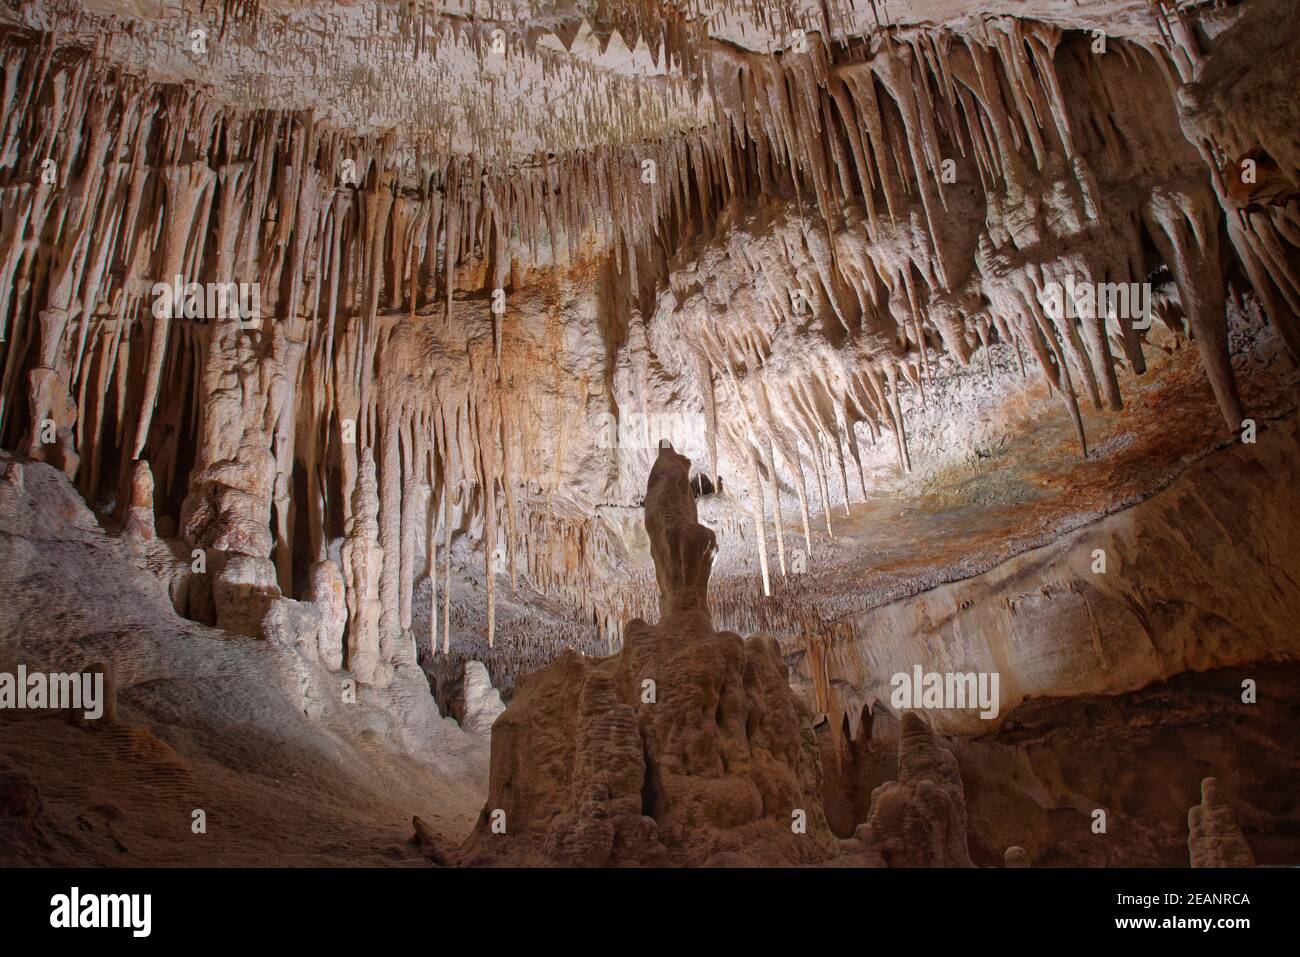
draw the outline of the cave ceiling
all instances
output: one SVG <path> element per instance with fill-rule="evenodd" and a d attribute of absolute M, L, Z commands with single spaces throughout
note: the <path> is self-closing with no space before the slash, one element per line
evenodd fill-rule
<path fill-rule="evenodd" d="M 1300 179 L 1291 103 L 1298 40 L 1285 4 L 1127 0 L 931 0 L 843 3 L 57 3 L 7 4 L 1 41 L 6 99 L 0 190 L 6 232 L 0 291 L 0 441 L 60 465 L 91 500 L 118 509 L 130 477 L 147 461 L 160 509 L 186 544 L 274 562 L 280 589 L 301 593 L 312 561 L 334 560 L 353 534 L 376 537 L 384 633 L 409 631 L 417 577 L 450 588 L 452 561 L 480 568 L 491 637 L 500 578 L 608 623 L 637 612 L 649 558 L 636 511 L 661 437 L 687 455 L 726 568 L 767 600 L 816 555 L 860 571 L 892 533 L 863 520 L 863 508 L 942 488 L 945 474 L 1001 456 L 1016 480 L 950 495 L 958 504 L 1041 502 L 1048 487 L 1093 516 L 1168 479 L 1142 462 L 1174 463 L 1238 434 L 1286 383 L 1239 382 L 1232 336 L 1262 327 L 1278 355 L 1300 349 L 1293 201 Z M 159 288 L 255 286 L 258 317 L 248 326 L 158 313 Z M 1193 428 L 1172 429 L 1157 400 L 1169 382 Z M 1099 309 L 1092 291 L 1141 288 L 1146 298 Z M 1069 516 L 1051 505 L 1024 545 Z M 791 629 L 804 605 L 777 601 Z M 828 616 L 854 598 L 830 590 Z"/>

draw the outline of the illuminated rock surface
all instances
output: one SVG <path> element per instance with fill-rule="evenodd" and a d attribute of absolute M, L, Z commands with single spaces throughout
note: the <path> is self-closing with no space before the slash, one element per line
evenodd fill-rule
<path fill-rule="evenodd" d="M 116 685 L 117 718 L 102 731 L 0 712 L 1 821 L 18 861 L 258 862 L 254 835 L 283 835 L 274 862 L 855 863 L 1000 866 L 1017 847 L 1033 865 L 1188 864 L 1187 816 L 1202 779 L 1217 777 L 1260 864 L 1300 863 L 1294 794 L 1300 559 L 1296 396 L 1300 387 L 1300 28 L 1289 0 L 797 0 L 641 0 L 139 3 L 115 0 L 28 0 L 0 11 L 0 666 L 103 667 Z M 908 718 L 889 702 L 892 676 L 914 670 L 999 675 L 998 716 L 948 706 Z M 231 828 L 201 847 L 154 834 L 203 804 Z M 1189 846 L 1233 861 L 1209 800 Z M 1089 829 L 1097 808 L 1122 830 Z"/>

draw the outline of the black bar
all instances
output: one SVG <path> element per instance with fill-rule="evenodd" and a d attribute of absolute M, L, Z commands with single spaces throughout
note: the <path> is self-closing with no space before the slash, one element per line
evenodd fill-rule
<path fill-rule="evenodd" d="M 1191 935 L 1229 944 L 1257 931 L 1275 936 L 1293 931 L 1300 870 L 1082 870 L 1068 869 L 892 870 L 819 869 L 763 870 L 456 870 L 430 867 L 409 869 L 279 870 L 146 869 L 124 870 L 0 870 L 0 921 L 7 946 L 29 939 L 116 945 L 243 945 L 404 946 L 403 941 L 437 947 L 502 949 L 510 941 L 618 951 L 632 944 L 677 949 L 684 940 L 735 944 L 746 939 L 768 950 L 787 938 L 804 951 L 844 946 L 846 933 L 866 950 L 910 935 L 915 945 L 973 940 L 972 932 L 1013 943 L 1020 933 L 1035 933 L 1024 942 L 1071 944 L 1078 940 L 1182 940 Z M 149 935 L 136 938 L 131 928 L 53 928 L 54 896 L 69 896 L 73 886 L 86 895 L 149 894 Z M 1248 926 L 1162 926 L 1164 921 L 1248 921 Z M 1124 920 L 1154 921 L 1154 926 L 1118 926 Z"/>

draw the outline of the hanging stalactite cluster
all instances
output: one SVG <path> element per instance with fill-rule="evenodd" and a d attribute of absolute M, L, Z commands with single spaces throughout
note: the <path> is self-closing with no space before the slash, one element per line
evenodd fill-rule
<path fill-rule="evenodd" d="M 668 264 L 668 287 L 648 313 L 644 342 L 633 336 L 619 404 L 634 408 L 656 407 L 668 390 L 646 386 L 645 370 L 654 365 L 694 392 L 708 435 L 691 451 L 711 472 L 735 475 L 745 490 L 763 595 L 772 595 L 767 533 L 774 525 L 778 570 L 787 574 L 781 497 L 797 500 L 804 550 L 812 552 L 811 514 L 819 511 L 831 536 L 833 504 L 869 496 L 850 481 L 852 462 L 861 481 L 865 448 L 888 433 L 901 470 L 912 469 L 900 392 L 907 387 L 924 403 L 933 375 L 931 357 L 942 351 L 963 365 L 993 342 L 1010 344 L 1022 366 L 1026 351 L 1071 415 L 1082 455 L 1089 454 L 1079 402 L 1115 411 L 1123 408 L 1118 369 L 1145 372 L 1140 329 L 1151 316 L 1105 307 L 1096 291 L 1135 288 L 1166 268 L 1173 286 L 1150 290 L 1152 312 L 1186 318 L 1228 429 L 1236 431 L 1244 416 L 1229 360 L 1220 231 L 1223 208 L 1210 184 L 1235 175 L 1231 162 L 1206 163 L 1179 132 L 1179 113 L 1169 91 L 1197 59 L 1192 37 L 1182 45 L 1113 43 L 1108 51 L 1044 25 L 1006 19 L 987 21 L 979 35 L 921 31 L 832 62 L 823 47 L 778 63 L 739 56 L 714 58 L 712 87 L 736 142 L 752 144 L 753 165 L 727 165 L 728 184 L 757 175 L 759 194 L 785 197 L 777 210 L 733 202 Z M 1282 278 L 1292 275 L 1276 254 L 1254 253 Z M 1285 336 L 1292 312 L 1283 302 L 1276 319 Z M 1066 308 L 1050 308 L 1052 289 L 1063 290 Z"/>
<path fill-rule="evenodd" d="M 774 55 L 747 53 L 710 40 L 698 10 L 597 4 L 589 22 L 636 37 L 657 36 L 678 74 L 693 74 L 714 122 L 669 134 L 662 90 L 622 128 L 616 98 L 558 138 L 585 146 L 525 155 L 470 133 L 345 134 L 326 115 L 233 106 L 191 84 L 157 85 L 125 72 L 105 51 L 60 46 L 51 35 L 9 31 L 0 42 L 5 101 L 0 133 L 0 443 L 62 467 L 95 502 L 122 502 L 136 462 L 150 462 L 158 508 L 189 546 L 215 554 L 210 584 L 190 589 L 189 613 L 220 624 L 231 556 L 265 564 L 258 587 L 305 595 L 312 563 L 338 562 L 348 591 L 348 665 L 373 682 L 414 642 L 446 651 L 452 622 L 453 563 L 479 562 L 485 587 L 485 634 L 493 644 L 499 576 L 562 601 L 616 645 L 623 620 L 643 613 L 622 536 L 593 515 L 597 505 L 643 483 L 645 453 L 593 450 L 595 409 L 655 410 L 674 400 L 701 411 L 700 471 L 733 479 L 765 593 L 772 593 L 768 525 L 774 525 L 778 573 L 787 572 L 783 497 L 796 499 L 802 547 L 811 555 L 813 516 L 832 534 L 832 507 L 866 495 L 860 443 L 890 437 L 901 470 L 911 469 L 901 392 L 924 398 L 939 350 L 964 364 L 995 340 L 1027 353 L 1068 408 L 1087 455 L 1079 401 L 1120 410 L 1119 366 L 1144 370 L 1137 316 L 1061 315 L 1043 306 L 1048 286 L 1135 283 L 1167 265 L 1176 289 L 1161 306 L 1184 311 L 1229 429 L 1244 417 L 1227 358 L 1220 222 L 1287 341 L 1295 349 L 1294 218 L 1237 195 L 1232 165 L 1259 141 L 1294 180 L 1295 143 L 1219 123 L 1207 106 L 1197 147 L 1177 136 L 1180 117 L 1171 90 L 1195 78 L 1201 59 L 1194 36 L 1170 10 L 1149 45 L 1118 41 L 1099 54 L 1088 37 L 1013 18 L 989 19 L 971 33 L 899 29 L 832 46 L 812 35 Z M 553 381 L 581 299 L 599 360 L 577 387 Z M 213 289 L 237 298 L 242 285 L 257 291 L 254 316 L 209 315 Z M 434 601 L 426 635 L 411 635 L 416 583 L 428 578 Z M 425 35 L 426 5 L 397 8 L 408 34 Z M 827 33 L 851 22 L 842 4 L 829 6 Z M 548 306 L 528 312 L 520 301 L 545 287 Z M 539 405 L 539 393 L 574 396 Z"/>

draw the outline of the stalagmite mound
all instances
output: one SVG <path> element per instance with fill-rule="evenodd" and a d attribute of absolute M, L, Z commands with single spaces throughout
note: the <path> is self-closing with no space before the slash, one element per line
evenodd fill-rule
<path fill-rule="evenodd" d="M 490 733 L 495 721 L 505 709 L 499 691 L 492 686 L 486 667 L 479 661 L 470 661 L 465 663 L 458 704 L 455 715 L 464 731 L 469 734 L 486 738 Z"/>
<path fill-rule="evenodd" d="M 1032 866 L 1027 853 L 1024 849 L 1018 846 L 1011 846 L 1006 849 L 1004 856 L 1004 863 L 1006 868 L 1028 868 Z"/>
<path fill-rule="evenodd" d="M 967 847 L 965 797 L 956 757 L 937 742 L 934 734 L 914 712 L 903 715 L 899 757 L 898 781 L 883 784 L 873 793 L 869 818 L 854 834 L 858 839 L 879 849 L 890 867 L 973 867 Z"/>
<path fill-rule="evenodd" d="M 629 863 L 809 863 L 829 856 L 833 843 L 822 812 L 820 771 L 810 713 L 789 688 L 786 666 L 774 639 L 714 631 L 707 606 L 707 585 L 715 546 L 713 533 L 698 523 L 687 459 L 663 447 L 650 474 L 645 501 L 646 524 L 659 583 L 661 618 L 654 626 L 637 619 L 627 624 L 622 652 L 600 660 L 568 654 L 521 682 L 511 703 L 493 727 L 488 801 L 464 852 L 470 863 L 541 862 L 594 865 Z"/>
<path fill-rule="evenodd" d="M 851 842 L 832 837 L 823 811 L 822 773 L 812 713 L 790 687 L 786 664 L 776 640 L 760 634 L 747 638 L 713 628 L 706 593 L 715 545 L 713 533 L 698 522 L 687 459 L 664 446 L 651 470 L 645 501 L 645 523 L 659 583 L 660 621 L 652 626 L 639 619 L 627 624 L 623 650 L 602 660 L 569 654 L 522 681 L 510 705 L 493 726 L 488 802 L 463 853 L 468 863 L 659 864 L 779 865 L 816 863 L 839 857 L 858 864 L 910 866 L 968 866 L 964 796 L 955 758 L 915 714 L 904 715 L 898 780 L 877 789 L 869 820 Z"/>

